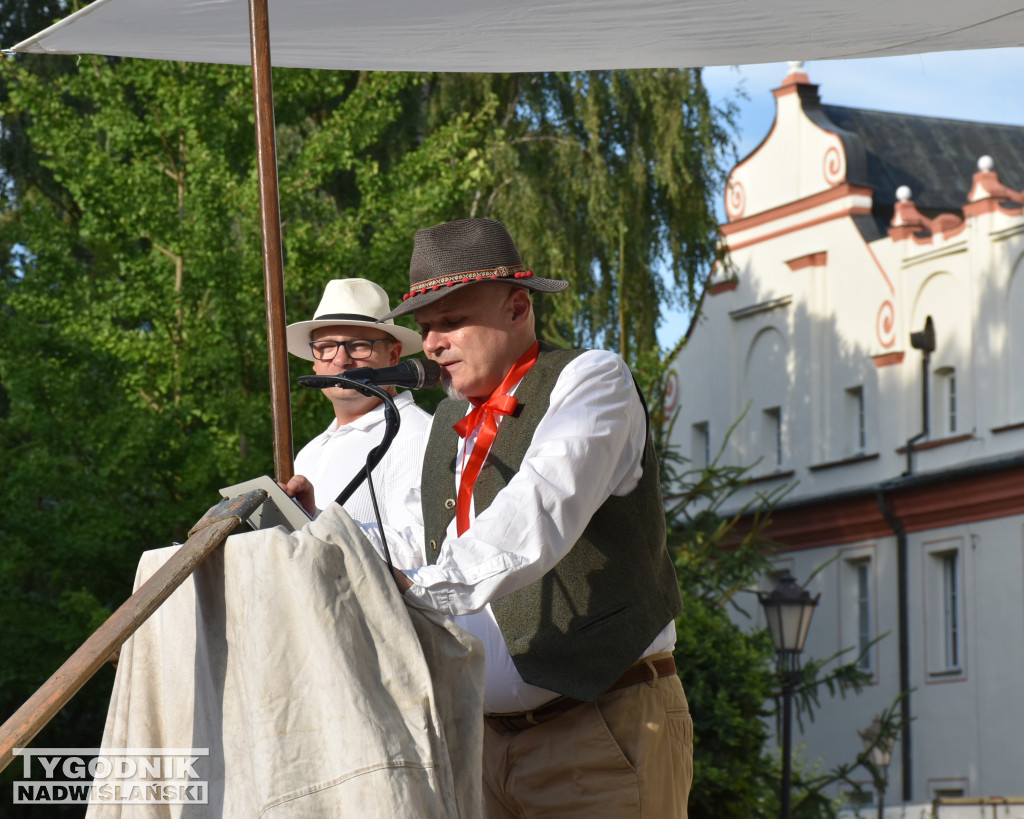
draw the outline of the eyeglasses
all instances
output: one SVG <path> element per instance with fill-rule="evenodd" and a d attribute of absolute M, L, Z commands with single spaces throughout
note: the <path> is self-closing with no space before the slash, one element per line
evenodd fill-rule
<path fill-rule="evenodd" d="M 354 360 L 363 360 L 369 358 L 372 354 L 376 343 L 390 343 L 392 339 L 352 339 L 347 341 L 329 340 L 320 340 L 308 342 L 314 359 L 322 361 L 332 361 L 336 356 L 340 347 L 344 348 L 348 357 Z"/>

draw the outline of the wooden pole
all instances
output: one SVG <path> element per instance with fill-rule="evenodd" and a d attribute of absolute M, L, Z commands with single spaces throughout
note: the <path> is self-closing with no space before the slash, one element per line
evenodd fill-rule
<path fill-rule="evenodd" d="M 261 489 L 214 507 L 192 531 L 189 540 L 59 668 L 49 680 L 0 727 L 0 771 L 13 761 L 13 749 L 26 746 L 178 586 L 267 498 Z M 285 319 L 283 265 L 267 0 L 249 0 L 252 68 L 263 257 L 272 414 L 275 479 L 286 482 L 293 474 L 292 430 Z"/>
<path fill-rule="evenodd" d="M 249 0 L 251 56 L 260 205 L 263 242 L 263 256 L 274 451 L 275 476 L 278 481 L 287 481 L 293 474 L 293 450 L 285 311 L 282 246 L 276 149 L 276 142 L 267 0 Z"/>
<path fill-rule="evenodd" d="M 25 747 L 104 664 L 111 656 L 226 538 L 266 500 L 268 494 L 261 489 L 233 499 L 224 501 L 211 509 L 192 530 L 189 538 L 163 566 L 159 569 L 94 632 L 33 696 L 0 727 L 0 772 L 13 760 L 13 749 Z"/>

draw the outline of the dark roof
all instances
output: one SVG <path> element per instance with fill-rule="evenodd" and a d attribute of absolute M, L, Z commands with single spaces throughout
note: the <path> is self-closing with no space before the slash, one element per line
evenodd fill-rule
<path fill-rule="evenodd" d="M 979 156 L 988 155 L 994 159 L 994 169 L 1005 186 L 1018 191 L 1024 189 L 1024 127 L 886 112 L 821 104 L 820 111 L 842 131 L 857 135 L 863 147 L 866 163 L 848 161 L 849 171 L 865 178 L 847 178 L 850 182 L 866 184 L 874 188 L 873 214 L 883 232 L 891 219 L 897 187 L 907 185 L 911 188 L 913 201 L 920 211 L 929 217 L 944 212 L 959 212 L 966 201 Z M 856 142 L 844 140 L 849 155 Z"/>

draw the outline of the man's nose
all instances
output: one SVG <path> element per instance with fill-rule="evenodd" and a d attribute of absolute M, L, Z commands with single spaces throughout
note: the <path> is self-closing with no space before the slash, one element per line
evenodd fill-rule
<path fill-rule="evenodd" d="M 335 356 L 332 362 L 335 365 L 341 367 L 346 367 L 355 364 L 355 360 L 349 354 L 347 348 L 343 345 L 339 345 Z"/>
<path fill-rule="evenodd" d="M 422 345 L 425 353 L 429 355 L 440 351 L 443 347 L 443 337 L 440 333 L 430 330 L 422 335 Z"/>

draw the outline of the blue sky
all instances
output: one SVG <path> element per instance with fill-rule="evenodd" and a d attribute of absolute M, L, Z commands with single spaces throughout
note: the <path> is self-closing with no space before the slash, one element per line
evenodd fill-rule
<path fill-rule="evenodd" d="M 934 53 L 863 60 L 810 61 L 803 66 L 811 82 L 819 85 L 819 93 L 824 103 L 915 114 L 1024 125 L 1024 48 Z M 779 86 L 789 70 L 786 62 L 757 65 L 705 68 L 703 77 L 714 101 L 734 100 L 739 107 L 737 150 L 740 159 L 750 153 L 768 132 L 774 118 L 774 99 L 770 90 Z M 658 332 L 662 347 L 673 345 L 688 327 L 689 315 L 674 313 Z M 994 156 L 997 172 L 1000 158 Z"/>

